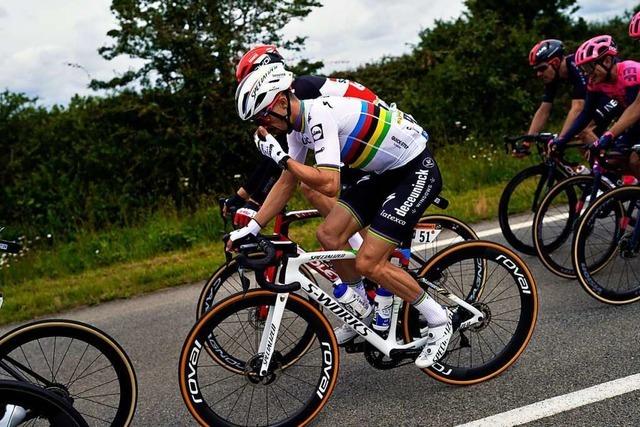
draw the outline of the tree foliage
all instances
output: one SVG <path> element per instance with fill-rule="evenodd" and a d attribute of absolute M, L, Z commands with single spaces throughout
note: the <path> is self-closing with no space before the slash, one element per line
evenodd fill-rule
<path fill-rule="evenodd" d="M 248 149 L 251 128 L 237 118 L 234 102 L 234 62 L 253 42 L 271 42 L 290 49 L 302 49 L 304 39 L 283 40 L 279 30 L 290 20 L 305 17 L 318 3 L 313 0 L 113 0 L 112 10 L 117 19 L 117 28 L 110 31 L 113 43 L 98 50 L 107 60 L 125 54 L 142 60 L 142 66 L 106 81 L 92 81 L 92 88 L 110 90 L 104 97 L 74 97 L 66 107 L 45 108 L 26 95 L 0 92 L 0 147 L 5 155 L 0 158 L 0 225 L 9 224 L 72 235 L 78 229 L 95 229 L 114 224 L 131 223 L 168 204 L 179 209 L 194 208 L 206 196 L 231 190 L 233 174 L 250 170 L 257 158 L 255 150 Z M 413 115 L 432 135 L 432 144 L 463 143 L 470 132 L 487 143 L 504 134 L 523 132 L 541 98 L 542 84 L 533 77 L 526 54 L 539 39 L 552 37 L 564 40 L 570 52 L 592 34 L 612 33 L 624 58 L 640 58 L 640 44 L 630 40 L 626 32 L 631 10 L 607 22 L 589 23 L 572 17 L 576 0 L 537 0 L 529 2 L 488 0 L 466 0 L 467 11 L 460 18 L 438 22 L 431 28 L 421 32 L 418 44 L 406 55 L 384 58 L 356 69 L 334 74 L 361 82 L 375 90 L 381 97 Z M 292 68 L 299 74 L 316 71 L 323 65 L 302 60 Z M 569 100 L 560 98 L 554 117 L 561 122 Z"/>

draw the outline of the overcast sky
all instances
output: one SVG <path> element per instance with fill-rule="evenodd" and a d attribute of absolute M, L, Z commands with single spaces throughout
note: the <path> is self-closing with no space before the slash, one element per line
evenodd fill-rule
<path fill-rule="evenodd" d="M 97 48 L 109 42 L 105 32 L 115 27 L 115 21 L 109 10 L 111 0 L 1 0 L 0 5 L 0 87 L 38 97 L 46 105 L 57 103 L 66 104 L 74 93 L 86 94 L 91 93 L 86 87 L 91 77 L 106 79 L 137 64 L 128 57 L 106 62 L 97 53 Z M 377 0 L 321 0 L 324 6 L 315 10 L 304 20 L 290 23 L 284 30 L 287 36 L 308 35 L 305 56 L 312 60 L 324 60 L 326 67 L 325 72 L 353 67 L 386 55 L 399 55 L 409 51 L 411 44 L 417 43 L 419 30 L 431 27 L 436 19 L 447 19 L 459 16 L 463 9 L 462 0 L 396 0 L 392 2 Z M 590 20 L 607 19 L 635 6 L 638 0 L 577 0 L 581 8 L 578 15 Z M 71 67 L 67 64 L 80 64 L 82 68 Z"/>

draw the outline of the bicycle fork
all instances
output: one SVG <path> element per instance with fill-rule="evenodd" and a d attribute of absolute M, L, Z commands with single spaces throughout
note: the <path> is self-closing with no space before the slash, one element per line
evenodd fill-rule
<path fill-rule="evenodd" d="M 267 375 L 274 349 L 281 321 L 289 294 L 287 293 L 279 293 L 276 297 L 276 303 L 274 307 L 270 309 L 265 323 L 265 328 L 262 335 L 258 353 L 263 355 L 261 367 L 259 372 L 260 376 L 265 376 Z"/>

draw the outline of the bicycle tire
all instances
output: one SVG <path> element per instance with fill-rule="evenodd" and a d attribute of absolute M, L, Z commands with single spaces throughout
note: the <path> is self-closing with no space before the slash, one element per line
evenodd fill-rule
<path fill-rule="evenodd" d="M 464 320 L 464 311 L 454 309 L 454 333 L 446 353 L 439 361 L 429 368 L 422 370 L 427 374 L 437 380 L 451 385 L 471 385 L 486 381 L 500 374 L 517 360 L 528 345 L 536 325 L 538 309 L 538 299 L 536 283 L 526 264 L 512 251 L 496 243 L 484 241 L 460 243 L 441 252 L 428 262 L 420 272 L 419 277 L 423 277 L 479 308 L 484 314 L 484 320 L 480 325 L 459 329 L 460 322 Z M 421 336 L 423 332 L 417 310 L 408 304 L 404 304 L 401 315 L 404 341 L 408 343 Z M 485 359 L 482 347 L 487 345 L 489 350 L 493 350 L 490 344 L 494 340 L 495 329 L 491 328 L 492 323 L 513 329 L 512 338 L 491 358 Z M 487 270 L 480 285 L 474 276 L 478 274 L 474 269 L 464 277 L 472 279 L 467 289 L 463 275 L 462 261 L 471 261 L 475 266 L 479 258 L 483 260 Z M 474 346 L 480 348 L 481 364 L 474 364 L 472 353 Z M 508 320 L 498 317 L 517 311 L 516 303 L 520 304 L 518 316 Z M 499 281 L 493 276 L 499 267 L 506 272 Z M 503 281 L 509 274 L 512 279 L 509 284 Z M 460 276 L 449 281 L 459 270 Z M 495 293 L 499 286 L 506 288 Z M 483 330 L 487 332 L 481 337 Z M 509 293 L 514 294 L 508 299 Z M 457 359 L 454 364 L 455 354 Z"/>
<path fill-rule="evenodd" d="M 529 200 L 528 205 L 531 208 L 526 211 L 530 212 L 524 221 L 522 221 L 522 210 L 514 207 L 509 207 L 516 198 L 514 194 L 519 187 L 523 187 L 524 182 L 534 177 L 538 176 L 535 182 L 539 184 L 543 176 L 546 176 L 547 170 L 547 166 L 542 163 L 522 170 L 509 181 L 502 193 L 499 201 L 498 212 L 499 224 L 503 235 L 509 244 L 518 251 L 527 255 L 536 255 L 536 253 L 531 232 L 531 228 L 533 224 L 533 217 L 543 197 L 551 188 L 542 189 L 537 201 L 535 197 L 536 189 L 534 188 L 521 189 L 520 191 L 524 193 L 532 193 L 520 196 Z M 555 167 L 553 174 L 553 182 L 559 182 L 566 178 L 566 175 Z M 517 216 L 518 220 L 523 222 L 517 230 L 511 228 L 515 225 L 510 222 Z M 526 225 L 530 220 L 531 224 Z"/>
<path fill-rule="evenodd" d="M 573 263 L 576 270 L 579 283 L 588 295 L 603 303 L 614 305 L 629 304 L 640 300 L 640 285 L 624 290 L 616 289 L 604 283 L 606 279 L 612 279 L 617 276 L 620 280 L 625 275 L 629 277 L 628 269 L 633 267 L 633 258 L 637 264 L 638 248 L 631 250 L 626 255 L 624 246 L 625 240 L 629 241 L 629 233 L 621 228 L 621 220 L 617 217 L 604 216 L 602 212 L 623 209 L 625 202 L 637 204 L 640 199 L 640 187 L 633 186 L 616 188 L 596 200 L 586 211 L 575 234 L 573 244 Z M 598 244 L 593 242 L 588 243 L 587 239 L 591 237 L 597 238 L 601 234 L 607 252 L 611 250 L 611 256 L 604 255 L 609 259 L 607 264 L 596 271 L 592 269 L 587 261 L 588 253 L 593 250 L 597 251 Z M 611 223 L 611 227 L 600 234 L 594 232 L 599 227 L 593 223 L 599 220 Z M 635 205 L 635 218 L 629 219 L 629 224 L 636 224 L 630 228 L 632 232 L 637 225 L 639 208 Z M 635 278 L 640 277 L 640 271 L 634 270 L 631 276 Z"/>
<path fill-rule="evenodd" d="M 541 203 L 534 218 L 533 239 L 537 256 L 546 268 L 559 277 L 570 279 L 575 279 L 577 275 L 572 262 L 572 252 L 571 245 L 578 221 L 590 203 L 590 197 L 594 182 L 594 176 L 579 175 L 565 179 L 553 187 L 547 194 Z M 612 188 L 611 184 L 602 179 L 599 184 L 599 191 L 605 193 Z M 595 271 L 601 268 L 609 261 L 604 257 L 591 266 Z M 551 242 L 544 241 L 549 235 L 551 238 Z M 567 203 L 562 197 L 566 195 Z M 556 230 L 561 227 L 560 233 Z"/>
<path fill-rule="evenodd" d="M 56 395 L 48 392 L 41 388 L 32 384 L 16 381 L 0 380 L 0 419 L 6 415 L 7 405 L 13 405 L 18 406 L 26 410 L 30 417 L 26 420 L 31 426 L 39 419 L 48 422 L 51 427 L 87 427 L 88 425 L 82 416 L 72 407 Z M 12 425 L 22 425 L 22 423 Z"/>
<path fill-rule="evenodd" d="M 0 358 L 6 361 L 12 358 L 29 369 L 19 368 L 20 372 L 37 386 L 40 382 L 32 373 L 40 375 L 55 385 L 52 389 L 68 401 L 72 401 L 75 409 L 87 419 L 93 420 L 98 419 L 113 426 L 128 426 L 133 418 L 137 402 L 137 381 L 134 369 L 128 356 L 119 344 L 104 332 L 93 326 L 78 321 L 52 319 L 33 322 L 16 328 L 7 333 L 0 338 Z M 103 382 L 105 376 L 115 376 L 107 384 L 87 384 L 90 380 Z M 97 364 L 105 360 L 111 364 L 112 369 Z M 65 361 L 77 361 L 78 365 L 62 366 Z M 47 339 L 53 342 L 53 351 L 46 347 Z M 84 351 L 82 346 L 77 349 L 75 343 L 84 343 Z M 58 339 L 64 343 L 57 348 Z M 56 357 L 62 357 L 58 361 L 56 369 Z M 98 390 L 98 386 L 107 388 Z M 117 391 L 113 388 L 117 385 Z"/>
<path fill-rule="evenodd" d="M 441 230 L 445 230 L 457 236 L 452 238 L 449 234 L 442 236 L 441 231 L 431 246 L 426 246 L 422 250 L 419 243 L 413 238 L 411 244 L 411 263 L 409 267 L 410 270 L 417 270 L 423 267 L 426 262 L 437 253 L 456 243 L 463 241 L 478 240 L 478 237 L 473 228 L 457 218 L 446 215 L 432 214 L 434 215 L 427 215 L 421 218 L 416 225 L 415 229 L 419 229 L 423 225 L 433 225 Z"/>
<path fill-rule="evenodd" d="M 228 366 L 211 365 L 210 362 L 219 363 L 215 358 L 205 358 L 209 353 L 201 351 L 206 337 L 219 329 L 241 328 L 244 322 L 237 322 L 236 318 L 241 317 L 244 310 L 251 311 L 257 307 L 274 305 L 278 294 L 263 290 L 252 290 L 244 294 L 232 295 L 220 302 L 194 325 L 187 337 L 182 348 L 179 365 L 179 378 L 181 394 L 189 411 L 199 424 L 204 426 L 213 425 L 219 426 L 246 425 L 250 418 L 252 425 L 307 425 L 326 404 L 336 384 L 339 367 L 339 350 L 331 325 L 324 315 L 306 299 L 296 294 L 289 294 L 283 318 L 290 312 L 294 314 L 294 320 L 286 327 L 287 333 L 312 328 L 316 337 L 317 348 L 305 353 L 302 369 L 318 368 L 318 380 L 304 381 L 298 378 L 295 394 L 287 392 L 283 386 L 285 381 L 295 381 L 296 375 L 301 375 L 295 364 L 284 368 L 279 362 L 279 350 L 287 343 L 283 342 L 285 323 L 281 325 L 272 359 L 272 366 L 268 376 L 258 378 L 255 370 L 261 362 L 260 355 L 256 355 L 261 334 L 253 337 L 236 330 L 224 331 L 230 341 L 242 337 L 245 352 L 244 367 L 237 372 L 229 373 Z M 287 404 L 296 399 L 304 406 L 288 413 L 275 393 L 273 397 L 282 407 L 281 413 L 287 418 L 264 423 L 261 416 L 252 413 L 255 392 L 261 386 L 277 385 L 286 392 Z M 241 392 L 248 386 L 253 387 L 249 407 L 245 414 L 237 405 L 244 402 Z M 236 400 L 231 407 L 231 401 L 221 405 L 229 396 L 224 396 L 223 387 L 233 390 L 232 395 Z M 265 391 L 264 401 L 266 405 L 266 417 L 269 418 L 269 392 Z M 230 385 L 229 380 L 246 384 L 236 389 L 235 383 Z M 279 408 L 272 408 L 271 415 L 277 412 Z M 207 384 L 209 375 L 215 380 Z M 294 324 L 296 318 L 302 320 Z M 320 363 L 312 367 L 312 362 Z M 238 398 L 234 394 L 239 390 Z M 206 373 L 211 371 L 215 371 L 210 375 Z M 236 344 L 230 343 L 228 348 Z"/>

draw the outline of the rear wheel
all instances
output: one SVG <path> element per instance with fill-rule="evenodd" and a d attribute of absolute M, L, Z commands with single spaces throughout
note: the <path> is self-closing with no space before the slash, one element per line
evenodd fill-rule
<path fill-rule="evenodd" d="M 471 318 L 471 313 L 428 288 L 425 289 L 440 303 L 449 307 L 454 313 L 454 332 L 445 355 L 433 366 L 423 371 L 441 382 L 458 385 L 470 385 L 488 380 L 498 375 L 514 363 L 528 345 L 536 323 L 538 308 L 537 290 L 535 282 L 525 263 L 511 250 L 492 242 L 478 241 L 462 243 L 443 251 L 430 260 L 420 272 L 418 278 L 423 278 L 469 303 L 483 313 L 483 320 L 478 324 L 464 327 L 462 323 Z M 411 342 L 427 333 L 428 329 L 416 310 L 410 305 L 405 304 L 402 315 L 403 331 L 405 342 Z M 485 271 L 477 271 L 480 265 Z"/>
<path fill-rule="evenodd" d="M 411 259 L 409 267 L 410 270 L 417 270 L 423 267 L 428 260 L 438 252 L 453 245 L 464 241 L 477 240 L 478 236 L 472 228 L 462 221 L 450 216 L 444 215 L 428 215 L 421 218 L 414 228 L 411 244 Z"/>
<path fill-rule="evenodd" d="M 600 198 L 586 211 L 574 237 L 573 250 L 573 260 L 579 281 L 582 286 L 589 295 L 601 302 L 609 304 L 627 304 L 640 300 L 640 231 L 638 223 L 640 216 L 640 187 L 623 187 L 612 190 Z M 598 260 L 607 259 L 606 264 L 600 266 Z M 594 264 L 599 265 L 598 269 L 593 268 Z"/>

